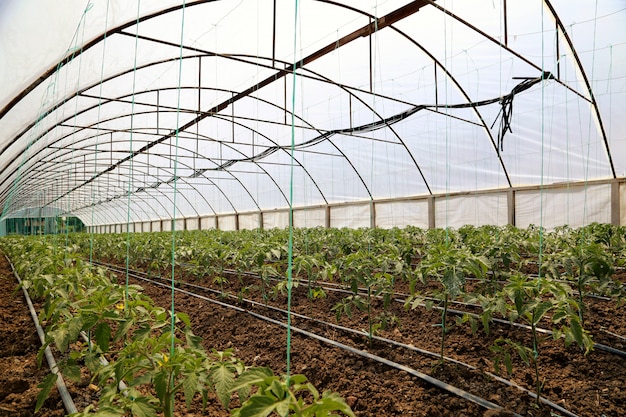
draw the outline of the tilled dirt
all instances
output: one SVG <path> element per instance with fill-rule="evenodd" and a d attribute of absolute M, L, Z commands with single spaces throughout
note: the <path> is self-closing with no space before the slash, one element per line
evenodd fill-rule
<path fill-rule="evenodd" d="M 38 392 L 37 384 L 43 380 L 49 371 L 44 361 L 43 368 L 38 366 L 36 357 L 38 350 L 41 345 L 32 320 L 22 291 L 15 292 L 17 283 L 4 257 L 0 255 L 0 417 L 20 417 L 33 416 Z M 65 415 L 62 402 L 55 388 L 37 415 L 43 417 L 59 417 Z"/>
<path fill-rule="evenodd" d="M 291 372 L 305 374 L 318 389 L 336 391 L 346 399 L 358 416 L 510 416 L 514 412 L 524 416 L 551 416 L 549 409 L 534 409 L 532 399 L 515 388 L 506 387 L 486 375 L 484 371 L 493 372 L 493 355 L 488 348 L 497 337 L 508 337 L 528 344 L 529 337 L 526 331 L 494 324 L 488 334 L 481 330 L 474 334 L 467 325 L 455 327 L 448 336 L 445 347 L 446 356 L 474 365 L 474 370 L 451 364 L 436 366 L 436 358 L 427 357 L 377 341 L 369 345 L 366 335 L 347 335 L 336 329 L 312 324 L 303 319 L 293 318 L 293 325 L 347 345 L 397 362 L 450 383 L 504 407 L 504 412 L 487 411 L 479 406 L 434 387 L 407 373 L 294 332 L 291 336 Z M 626 359 L 597 350 L 585 356 L 576 346 L 565 347 L 562 341 L 546 339 L 539 348 L 539 365 L 545 397 L 580 416 L 626 416 Z M 39 343 L 21 292 L 12 294 L 16 283 L 2 259 L 0 267 L 0 313 L 2 318 L 0 346 L 0 416 L 33 416 L 37 384 L 48 372 L 38 368 L 35 359 Z M 221 350 L 230 348 L 248 365 L 270 366 L 277 374 L 285 373 L 287 334 L 284 328 L 231 309 L 208 303 L 184 294 L 176 294 L 175 308 L 191 315 L 195 333 L 202 337 L 206 348 Z M 438 353 L 441 338 L 439 312 L 422 309 L 407 311 L 398 302 L 388 310 L 400 322 L 378 332 L 380 336 Z M 588 318 L 595 340 L 625 350 L 624 341 L 607 333 L 626 334 L 625 309 L 609 302 L 590 301 Z M 346 295 L 327 292 L 327 297 L 310 302 L 302 285 L 293 291 L 292 310 L 334 324 L 336 320 L 330 308 Z M 208 408 L 203 412 L 197 404 L 187 411 L 180 400 L 177 416 L 227 416 L 214 399 L 210 399 Z M 532 390 L 534 385 L 533 372 L 520 361 L 515 360 L 512 379 L 515 383 Z M 170 290 L 138 282 L 157 304 L 170 308 Z M 38 416 L 53 417 L 65 415 L 58 394 L 55 389 Z M 356 310 L 351 318 L 343 316 L 338 324 L 360 330 L 367 330 L 367 315 Z M 259 286 L 252 278 L 234 279 L 223 289 L 235 295 L 245 286 Z M 70 385 L 72 395 L 86 403 L 84 388 Z M 269 305 L 286 307 L 286 298 L 279 294 L 275 300 L 268 300 Z M 263 307 L 255 307 L 255 311 L 279 319 L 283 317 Z M 245 295 L 261 302 L 260 292 L 253 288 Z M 382 313 L 381 302 L 373 302 L 372 316 Z M 197 284 L 213 286 L 208 277 L 205 282 L 193 281 Z"/>
<path fill-rule="evenodd" d="M 435 388 L 411 375 L 298 334 L 293 333 L 291 346 L 292 372 L 305 374 L 319 389 L 336 391 L 347 398 L 358 416 L 483 416 L 485 411 L 476 405 Z M 445 381 L 502 406 L 507 410 L 526 416 L 550 416 L 548 408 L 535 409 L 532 398 L 515 388 L 507 387 L 485 375 L 484 371 L 494 373 L 493 356 L 489 348 L 496 338 L 507 337 L 532 347 L 529 331 L 493 323 L 488 334 L 481 329 L 474 335 L 467 324 L 453 328 L 445 343 L 445 356 L 473 365 L 474 371 L 455 365 L 436 366 L 436 358 L 422 356 L 388 344 L 374 341 L 371 346 L 366 335 L 346 335 L 335 329 L 311 324 L 306 320 L 294 317 L 292 325 L 402 364 Z M 565 347 L 563 341 L 547 337 L 539 347 L 539 370 L 545 396 L 554 403 L 581 416 L 626 416 L 626 359 L 596 349 L 585 356 L 577 346 Z M 206 346 L 218 349 L 233 348 L 246 363 L 271 367 L 276 372 L 285 372 L 286 336 L 285 329 L 250 316 L 181 294 L 175 300 L 177 309 L 191 315 L 196 333 L 204 338 Z M 386 310 L 399 319 L 399 325 L 391 325 L 377 335 L 434 352 L 439 352 L 441 337 L 439 311 L 422 309 L 408 311 L 398 302 Z M 624 340 L 610 336 L 605 329 L 617 334 L 626 334 L 626 310 L 612 302 L 589 299 L 588 304 L 588 321 L 595 340 L 622 350 L 626 348 Z M 330 309 L 346 294 L 326 292 L 328 297 L 311 301 L 306 296 L 306 288 L 302 285 L 293 292 L 292 311 L 332 323 L 338 323 Z M 233 277 L 223 291 L 236 295 L 244 287 L 252 288 L 244 296 L 264 303 L 254 279 L 245 277 L 240 280 Z M 530 391 L 534 389 L 534 371 L 519 360 L 514 360 L 512 380 Z M 343 316 L 338 324 L 365 332 L 368 327 L 367 315 L 357 310 L 350 317 Z M 152 298 L 167 307 L 170 301 L 169 289 L 155 288 L 138 281 Z M 282 317 L 264 307 L 241 306 L 277 319 Z M 269 305 L 286 308 L 286 296 L 278 295 L 275 300 L 268 300 Z M 373 301 L 372 317 L 382 313 L 382 302 Z M 194 283 L 220 289 L 208 278 Z M 500 376 L 510 378 L 504 372 Z"/>

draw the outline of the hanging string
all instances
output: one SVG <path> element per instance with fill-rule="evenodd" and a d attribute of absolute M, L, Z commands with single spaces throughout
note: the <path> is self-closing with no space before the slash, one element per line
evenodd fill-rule
<path fill-rule="evenodd" d="M 130 174 L 131 179 L 133 176 L 133 159 L 134 154 L 133 147 L 134 115 L 136 88 L 137 63 L 138 45 L 138 33 L 139 29 L 141 0 L 137 0 L 137 13 L 135 25 L 136 29 L 134 51 L 133 74 L 130 122 L 129 144 L 130 158 L 129 162 Z M 127 197 L 127 208 L 126 231 L 126 246 L 125 269 L 125 298 L 124 296 L 125 309 L 128 309 L 128 292 L 130 269 L 130 231 L 129 227 L 131 212 L 131 191 L 132 181 L 128 180 Z M 110 152 L 113 153 L 113 147 Z"/>
<path fill-rule="evenodd" d="M 448 218 L 450 191 L 450 163 L 449 159 L 450 157 L 449 153 L 450 149 L 450 140 L 449 136 L 451 127 L 451 122 L 449 117 L 446 117 L 445 122 L 445 177 L 446 181 L 445 192 L 445 239 L 446 245 L 450 245 L 450 240 L 448 222 Z M 447 27 L 448 17 L 444 15 L 444 67 L 451 72 L 448 62 L 448 38 Z M 446 116 L 448 116 L 449 107 L 448 106 L 448 77 L 446 77 L 444 83 L 445 102 L 444 109 Z M 450 29 L 451 38 L 450 41 L 452 44 L 452 29 Z M 447 4 L 444 4 L 444 8 L 447 8 Z"/>
<path fill-rule="evenodd" d="M 294 163 L 295 141 L 295 111 L 296 89 L 296 70 L 297 38 L 299 12 L 299 0 L 295 0 L 294 27 L 293 55 L 294 63 L 292 71 L 291 124 L 290 172 L 289 209 L 289 224 L 288 247 L 287 284 L 287 329 L 286 352 L 286 381 L 288 387 L 290 383 L 291 351 L 291 313 L 292 291 L 293 278 L 292 277 L 293 255 L 293 184 Z M 286 416 L 289 414 L 287 410 Z"/>
<path fill-rule="evenodd" d="M 86 14 L 94 5 L 89 1 L 83 12 L 83 17 L 81 20 L 82 24 L 82 28 L 80 40 L 76 37 L 76 45 L 80 45 L 80 47 L 75 46 L 74 50 L 79 50 L 78 69 L 76 80 L 76 92 L 74 95 L 75 101 L 73 122 L 74 124 L 74 130 L 71 137 L 76 133 L 79 95 L 78 92 L 78 85 L 80 84 L 83 54 L 82 53 L 82 48 L 84 44 L 85 23 L 84 18 Z M 71 213 L 71 200 L 68 195 L 67 200 L 65 231 L 65 247 L 69 247 L 69 221 Z M 71 189 L 71 176 L 73 171 L 74 177 L 74 181 L 76 181 L 77 171 L 77 164 L 74 162 L 74 169 L 70 168 L 68 171 L 68 189 Z M 72 162 L 74 159 L 74 146 L 72 146 L 70 155 Z M 67 76 L 70 72 L 66 70 L 66 87 L 67 85 Z M 76 36 L 78 33 L 77 29 Z"/>
<path fill-rule="evenodd" d="M 376 2 L 374 9 L 374 33 L 369 35 L 370 47 L 370 57 L 371 85 L 372 107 L 373 111 L 372 115 L 373 123 L 376 123 L 376 64 L 378 35 L 378 3 Z M 374 171 L 375 161 L 374 157 L 375 151 L 375 142 L 372 137 L 371 142 L 371 149 L 370 153 L 371 157 L 370 164 L 370 200 L 369 204 L 370 214 L 370 227 L 375 225 L 374 192 Z M 368 239 L 368 252 L 371 252 L 372 239 Z M 372 37 L 375 44 L 372 48 Z"/>
<path fill-rule="evenodd" d="M 584 191 L 583 214 L 582 226 L 587 225 L 588 185 L 589 175 L 590 155 L 591 135 L 591 131 L 593 123 L 592 119 L 593 117 L 593 111 L 589 111 L 589 117 L 587 139 L 587 143 L 586 158 L 584 158 L 585 169 L 584 170 Z M 596 0 L 595 4 L 594 15 L 593 34 L 591 75 L 590 79 L 594 81 L 595 63 L 596 39 L 597 33 L 598 7 L 598 1 Z"/>
<path fill-rule="evenodd" d="M 104 73 L 104 67 L 106 52 L 106 48 L 108 24 L 109 9 L 110 1 L 107 0 L 106 7 L 103 41 L 103 49 L 101 65 L 99 91 L 98 96 L 98 108 L 96 130 L 96 137 L 94 157 L 94 171 L 97 170 L 98 164 L 98 150 L 100 134 L 100 125 L 102 101 L 102 96 Z M 91 188 L 92 207 L 91 208 L 91 221 L 90 240 L 89 261 L 93 265 L 94 228 L 95 208 L 95 204 L 97 200 L 95 196 L 97 189 L 95 181 L 92 181 Z"/>
<path fill-rule="evenodd" d="M 177 91 L 176 124 L 175 141 L 175 150 L 173 172 L 173 186 L 174 190 L 173 197 L 173 214 L 171 224 L 172 235 L 171 258 L 171 280 L 170 284 L 171 296 L 171 315 L 170 356 L 173 355 L 175 347 L 175 267 L 176 237 L 177 185 L 178 179 L 177 170 L 178 166 L 179 136 L 181 97 L 182 71 L 182 62 L 185 18 L 186 0 L 183 0 L 181 23 L 181 30 L 179 54 L 179 69 Z"/>

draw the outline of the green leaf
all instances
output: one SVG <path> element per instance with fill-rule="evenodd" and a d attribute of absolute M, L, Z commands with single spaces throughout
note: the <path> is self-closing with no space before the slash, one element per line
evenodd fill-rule
<path fill-rule="evenodd" d="M 552 303 L 548 301 L 543 301 L 538 304 L 535 309 L 534 314 L 534 323 L 532 324 L 537 324 L 545 314 L 549 311 L 554 307 L 553 303 Z"/>
<path fill-rule="evenodd" d="M 119 323 L 112 342 L 116 342 L 126 335 L 133 324 L 133 320 L 125 320 Z"/>
<path fill-rule="evenodd" d="M 161 403 L 165 403 L 168 389 L 168 380 L 166 372 L 157 372 L 153 378 L 154 387 L 158 397 Z"/>
<path fill-rule="evenodd" d="M 189 408 L 194 397 L 195 393 L 202 390 L 202 386 L 199 382 L 198 374 L 194 373 L 190 373 L 192 374 L 187 375 L 183 383 L 183 388 L 185 399 L 187 410 Z"/>
<path fill-rule="evenodd" d="M 37 396 L 37 399 L 35 407 L 35 413 L 37 413 L 43 405 L 45 401 L 48 397 L 52 388 L 54 387 L 58 378 L 56 374 L 49 373 L 45 378 L 38 386 L 41 390 Z"/>
<path fill-rule="evenodd" d="M 232 391 L 230 388 L 234 381 L 233 372 L 228 363 L 217 363 L 211 370 L 209 375 L 214 385 L 216 393 L 221 403 L 222 403 L 227 409 L 230 401 L 230 394 Z"/>
<path fill-rule="evenodd" d="M 131 410 L 132 416 L 137 417 L 156 417 L 156 411 L 154 407 L 150 404 L 148 398 L 142 397 L 138 397 L 132 402 L 131 406 Z"/>
<path fill-rule="evenodd" d="M 183 312 L 177 312 L 176 315 L 176 317 L 182 321 L 187 327 L 191 326 L 191 322 L 188 314 L 187 314 Z"/>
<path fill-rule="evenodd" d="M 73 363 L 71 364 L 66 364 L 62 369 L 63 376 L 74 382 L 80 382 L 81 378 L 81 367 Z"/>
<path fill-rule="evenodd" d="M 69 332 L 67 326 L 61 326 L 54 330 L 49 333 L 51 337 L 52 337 L 57 348 L 60 352 L 64 353 L 67 349 L 69 345 Z"/>
<path fill-rule="evenodd" d="M 97 344 L 101 351 L 105 353 L 109 351 L 109 345 L 111 338 L 111 329 L 107 322 L 100 322 L 96 327 L 94 332 L 94 336 Z"/>
<path fill-rule="evenodd" d="M 280 402 L 277 402 L 273 399 L 267 396 L 255 395 L 246 401 L 239 410 L 239 417 L 268 417 L 279 405 L 282 409 L 283 407 L 282 403 L 287 402 L 287 408 L 288 406 L 288 400 L 284 400 Z"/>
<path fill-rule="evenodd" d="M 266 367 L 258 367 L 256 368 L 251 368 L 247 370 L 239 376 L 235 382 L 230 386 L 229 391 L 231 392 L 240 390 L 240 389 L 252 386 L 258 386 L 265 387 L 269 385 L 273 379 L 278 378 L 273 375 L 272 370 Z"/>
<path fill-rule="evenodd" d="M 318 415 L 332 415 L 327 412 L 335 411 L 340 411 L 347 416 L 351 417 L 355 417 L 355 415 L 345 401 L 339 394 L 327 391 L 322 394 L 322 398 L 318 400 L 312 405 L 306 409 L 307 415 L 317 416 Z"/>

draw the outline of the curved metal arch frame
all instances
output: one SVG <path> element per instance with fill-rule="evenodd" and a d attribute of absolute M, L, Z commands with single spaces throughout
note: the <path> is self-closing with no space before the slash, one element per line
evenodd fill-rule
<path fill-rule="evenodd" d="M 574 45 L 556 11 L 549 0 L 541 0 L 549 10 L 556 23 L 557 28 L 566 41 L 575 61 L 576 65 L 582 76 L 588 93 L 591 98 L 591 100 L 559 79 L 555 77 L 554 80 L 567 89 L 590 103 L 593 109 L 599 125 L 612 175 L 614 179 L 617 178 L 609 145 L 600 111 L 587 76 Z M 463 19 L 431 0 L 427 0 L 432 6 L 456 20 L 477 33 L 511 53 L 526 63 L 543 73 L 542 68 L 505 45 L 495 39 Z"/>
<path fill-rule="evenodd" d="M 126 27 L 131 27 L 139 22 L 153 17 L 159 15 L 166 13 L 167 13 L 167 11 L 163 11 L 161 12 L 153 15 L 149 15 L 143 18 L 133 22 L 130 22 L 117 28 L 114 33 L 116 32 L 121 34 L 123 29 L 128 28 Z M 368 188 L 364 181 L 360 176 L 360 174 L 356 168 L 352 165 L 348 158 L 344 156 L 355 172 L 359 177 L 360 178 L 362 183 L 370 196 L 371 198 L 371 193 Z M 277 70 L 280 72 L 274 76 L 274 81 L 288 73 L 288 71 L 283 71 Z M 239 95 L 239 97 L 247 96 L 253 91 L 261 87 L 258 84 L 255 88 L 254 86 L 248 93 L 247 91 L 245 95 Z M 94 40 L 94 41 L 85 47 L 81 49 L 81 53 L 86 49 L 96 44 L 96 40 Z M 298 67 L 298 63 L 297 63 L 289 65 L 293 69 L 294 69 Z M 55 66 L 55 70 L 57 70 L 63 65 L 62 61 L 59 65 Z M 63 102 L 58 104 L 59 106 L 65 103 L 65 99 Z M 198 2 L 193 5 L 204 3 L 206 2 Z M 200 120 L 195 120 L 192 125 L 198 122 Z M 171 134 L 164 137 L 166 140 L 166 138 L 171 136 Z M 338 151 L 342 152 L 335 145 L 334 145 Z M 169 10 L 172 11 L 176 9 L 177 8 L 173 8 Z M 227 105 L 231 102 L 229 101 L 228 100 Z M 106 32 L 103 36 L 103 37 L 106 36 Z M 70 61 L 69 58 L 66 63 Z M 344 7 L 346 6 L 342 5 L 340 6 Z M 72 60 L 74 57 L 76 56 L 72 56 Z M 280 77 L 276 76 L 280 74 Z M 329 2 L 333 4 L 335 3 Z M 356 12 L 356 9 L 352 9 L 355 10 Z M 123 159 L 122 161 L 119 162 L 123 162 Z M 311 58 L 310 56 L 309 59 Z M 411 156 L 413 159 L 412 155 Z"/>
<path fill-rule="evenodd" d="M 64 206 L 63 202 L 58 202 L 63 200 L 59 200 L 55 203 L 57 204 L 50 203 L 50 202 L 43 205 L 42 207 L 51 206 L 57 206 L 62 207 L 63 211 L 64 210 L 69 213 L 74 211 L 74 208 L 69 208 L 70 205 L 68 203 L 67 207 L 63 207 Z M 16 197 L 19 197 L 22 195 L 27 195 L 31 193 L 31 189 L 27 191 L 20 191 Z M 167 210 L 164 206 L 163 207 L 161 203 L 157 198 L 157 202 L 162 206 L 165 211 L 167 211 Z M 110 188 L 106 187 L 105 192 L 109 192 Z M 87 193 L 83 194 L 86 196 L 90 196 L 92 194 Z M 14 200 L 19 201 L 19 198 L 17 198 Z M 91 206 L 91 204 L 90 204 L 85 207 L 87 207 Z M 89 198 L 85 198 L 86 201 Z M 139 217 L 141 216 L 136 216 Z"/>
<path fill-rule="evenodd" d="M 173 7 L 157 13 L 153 13 L 152 15 L 145 16 L 142 18 L 138 19 L 138 21 L 142 21 L 153 17 L 174 11 L 180 9 L 180 7 Z M 120 33 L 125 28 L 130 27 L 136 24 L 137 21 L 133 21 L 121 26 L 124 26 L 123 28 L 121 27 L 116 31 Z M 317 0 L 325 3 L 332 4 L 343 7 L 351 9 L 354 9 L 352 8 L 348 7 L 345 5 L 341 5 L 336 3 L 332 1 L 321 0 Z M 611 155 L 610 150 L 606 141 L 606 137 L 604 134 L 605 144 L 607 151 L 607 155 L 612 164 Z M 205 3 L 209 3 L 216 0 L 206 0 L 202 1 L 198 1 L 188 5 L 188 6 L 201 4 Z M 12 107 L 10 104 L 5 107 L 6 108 L 2 110 L 1 114 L 4 114 L 8 107 Z M 70 59 L 66 57 L 65 61 L 66 63 L 70 61 Z M 601 124 L 602 122 L 599 113 L 598 116 L 599 120 Z M 361 11 L 355 9 L 353 10 L 357 11 L 360 13 L 365 13 Z M 596 110 L 597 113 L 598 111 L 597 106 L 593 106 Z M 614 169 L 612 165 L 613 173 L 614 176 L 615 174 Z M 558 18 L 555 13 L 555 18 L 559 19 Z M 55 65 L 55 69 L 59 68 Z M 546 0 L 546 1 L 549 5 L 549 1 Z M 62 59 L 61 63 L 65 62 Z M 592 94 L 591 90 L 590 89 L 590 94 Z M 492 140 L 492 144 L 493 142 L 493 138 L 491 138 Z M 99 42 L 95 42 L 94 44 L 98 43 Z M 564 33 L 566 37 L 566 33 L 564 32 Z M 507 175 L 507 180 L 508 178 L 508 173 Z M 483 124 L 484 126 L 484 122 L 483 120 Z M 502 167 L 506 169 L 504 166 Z M 19 101 L 18 99 L 16 102 Z M 109 33 L 109 31 L 106 32 Z M 432 3 L 434 2 L 429 2 Z M 111 32 L 114 33 L 116 32 Z M 26 94 L 28 93 L 27 91 Z M 510 180 L 509 183 L 510 185 Z"/>

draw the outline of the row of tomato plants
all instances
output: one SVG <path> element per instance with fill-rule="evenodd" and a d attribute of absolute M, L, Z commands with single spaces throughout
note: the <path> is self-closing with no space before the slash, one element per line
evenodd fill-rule
<path fill-rule="evenodd" d="M 103 268 L 95 268 L 85 261 L 78 245 L 58 246 L 45 239 L 33 237 L 21 238 L 13 237 L 0 240 L 0 246 L 10 258 L 22 280 L 22 284 L 33 298 L 42 302 L 39 318 L 46 328 L 46 342 L 39 354 L 40 361 L 46 346 L 53 345 L 64 356 L 59 365 L 63 375 L 74 381 L 81 381 L 81 368 L 88 369 L 93 384 L 101 391 L 97 405 L 90 405 L 71 417 L 88 416 L 109 417 L 131 415 L 141 417 L 153 417 L 160 413 L 167 417 L 173 416 L 176 396 L 183 395 L 187 409 L 198 395 L 206 407 L 209 392 L 214 392 L 221 403 L 235 417 L 263 417 L 275 412 L 281 415 L 309 416 L 354 415 L 350 408 L 340 396 L 331 392 L 320 393 L 303 375 L 276 376 L 269 368 L 247 366 L 230 351 L 205 350 L 199 337 L 193 334 L 189 317 L 181 312 L 171 312 L 157 306 L 135 285 L 119 285 Z M 40 385 L 42 389 L 36 405 L 37 409 L 42 405 L 56 381 L 56 375 L 51 373 Z M 233 395 L 240 407 L 230 407 Z M 81 342 L 81 334 L 87 337 Z"/>
<path fill-rule="evenodd" d="M 616 268 L 624 267 L 625 228 L 594 224 L 580 229 L 562 227 L 550 232 L 535 228 L 521 229 L 510 227 L 464 227 L 457 230 L 443 229 L 424 230 L 415 228 L 385 230 L 377 229 L 304 229 L 295 231 L 293 262 L 294 285 L 307 285 L 308 298 L 325 297 L 322 282 L 339 281 L 353 291 L 332 307 L 337 320 L 357 309 L 367 312 L 370 341 L 377 330 L 396 318 L 385 313 L 372 317 L 373 297 L 382 297 L 384 311 L 394 296 L 394 285 L 400 280 L 408 284 L 407 310 L 437 304 L 442 308 L 440 356 L 443 363 L 447 335 L 456 324 L 468 322 L 476 332 L 479 325 L 488 333 L 492 318 L 499 317 L 530 326 L 530 343 L 499 337 L 492 346 L 496 367 L 503 365 L 510 374 L 512 367 L 512 355 L 520 358 L 535 372 L 535 391 L 539 402 L 541 387 L 538 363 L 539 348 L 544 339 L 538 329 L 540 323 L 551 328 L 555 339 L 563 339 L 566 345 L 577 343 L 587 354 L 593 347 L 592 337 L 585 328 L 586 294 L 606 294 L 620 301 L 622 285 L 613 278 Z M 230 232 L 212 230 L 171 234 L 103 235 L 98 236 L 76 235 L 71 238 L 86 252 L 93 249 L 106 258 L 120 262 L 128 260 L 134 265 L 140 265 L 156 274 L 166 271 L 173 260 L 192 276 L 210 276 L 221 288 L 228 278 L 224 270 L 231 269 L 240 274 L 254 272 L 260 279 L 259 289 L 264 299 L 275 298 L 287 289 L 286 271 L 289 266 L 285 230 L 265 230 Z M 476 315 L 467 315 L 451 323 L 447 314 L 450 303 L 457 300 L 479 304 L 481 312 Z M 467 286 L 468 278 L 479 280 L 475 286 Z"/>

